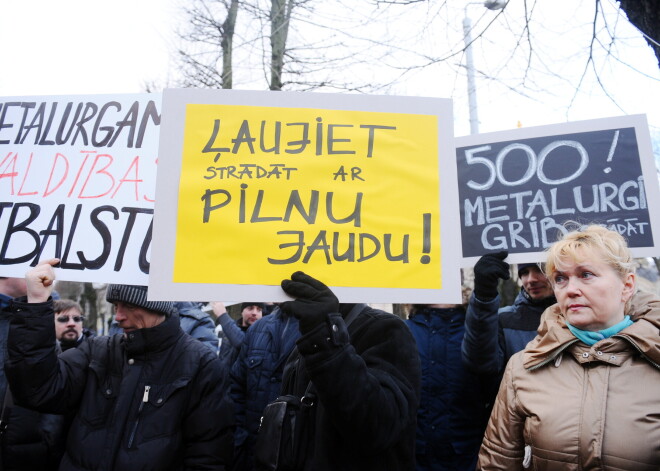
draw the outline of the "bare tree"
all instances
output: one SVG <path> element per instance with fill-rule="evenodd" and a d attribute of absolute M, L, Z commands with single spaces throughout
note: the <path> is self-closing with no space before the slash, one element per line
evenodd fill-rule
<path fill-rule="evenodd" d="M 621 8 L 625 11 L 630 22 L 637 27 L 644 36 L 649 45 L 653 49 L 660 68 L 660 0 L 619 0 Z"/>
<path fill-rule="evenodd" d="M 319 0 L 194 0 L 183 9 L 187 24 L 178 33 L 180 44 L 178 50 L 179 66 L 177 84 L 186 87 L 215 88 L 231 88 L 238 83 L 242 86 L 264 85 L 271 90 L 308 90 L 321 89 L 348 91 L 373 91 L 382 86 L 369 78 L 361 80 L 349 73 L 337 73 L 379 62 L 382 57 L 390 54 L 386 49 L 375 51 L 370 40 L 363 40 L 349 31 L 342 31 L 342 19 L 335 16 L 337 11 L 352 11 L 352 4 L 343 5 L 344 0 L 335 2 L 330 6 Z M 355 27 L 364 29 L 370 18 L 366 17 Z M 236 57 L 238 65 L 232 63 Z M 149 84 L 150 90 L 156 86 Z"/>
<path fill-rule="evenodd" d="M 179 32 L 179 36 L 183 41 L 183 45 L 178 51 L 180 64 L 179 68 L 181 85 L 188 87 L 221 88 L 230 89 L 233 85 L 233 66 L 232 62 L 234 34 L 238 14 L 239 0 L 194 0 L 184 10 L 188 21 L 185 28 Z"/>
<path fill-rule="evenodd" d="M 281 90 L 282 86 L 282 72 L 283 72 L 287 38 L 292 11 L 294 3 L 292 0 L 271 0 L 270 18 L 271 32 L 270 38 L 271 48 L 271 69 L 270 90 Z"/>

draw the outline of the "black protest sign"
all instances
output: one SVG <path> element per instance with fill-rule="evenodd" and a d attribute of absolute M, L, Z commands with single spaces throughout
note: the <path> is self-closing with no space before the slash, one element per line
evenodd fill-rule
<path fill-rule="evenodd" d="M 649 208 L 648 183 L 645 178 L 644 159 L 653 157 L 641 154 L 639 134 L 643 127 L 629 125 L 585 131 L 515 138 L 515 130 L 508 135 L 511 139 L 462 145 L 460 139 L 456 150 L 458 170 L 463 258 L 476 257 L 488 252 L 506 249 L 511 253 L 529 254 L 542 251 L 566 231 L 565 222 L 574 221 L 580 224 L 600 224 L 616 230 L 626 237 L 631 248 L 653 247 L 654 243 L 652 214 Z M 653 172 L 651 181 L 652 189 L 657 189 L 657 181 Z"/>

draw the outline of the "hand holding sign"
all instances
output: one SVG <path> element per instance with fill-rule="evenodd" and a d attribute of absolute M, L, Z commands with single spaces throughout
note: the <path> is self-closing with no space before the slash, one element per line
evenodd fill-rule
<path fill-rule="evenodd" d="M 281 308 L 284 311 L 295 316 L 299 321 L 299 326 L 300 332 L 304 335 L 312 330 L 317 326 L 325 321 L 329 313 L 334 313 L 338 312 L 339 306 L 338 300 L 332 291 L 323 283 L 300 271 L 292 274 L 291 279 L 283 280 L 281 284 L 283 290 L 288 294 L 296 298 L 295 301 L 290 301 L 282 303 Z"/>
<path fill-rule="evenodd" d="M 508 256 L 507 250 L 482 256 L 474 267 L 475 281 L 474 293 L 477 298 L 482 301 L 489 301 L 493 299 L 497 296 L 497 286 L 500 278 L 506 280 L 510 278 L 509 268 L 509 264 L 503 260 Z"/>
<path fill-rule="evenodd" d="M 29 303 L 41 303 L 48 300 L 54 288 L 55 274 L 53 267 L 61 261 L 56 258 L 42 261 L 32 269 L 26 273 L 27 297 Z"/>

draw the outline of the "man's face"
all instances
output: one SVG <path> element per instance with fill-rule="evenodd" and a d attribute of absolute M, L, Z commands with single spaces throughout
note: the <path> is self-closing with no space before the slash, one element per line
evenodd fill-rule
<path fill-rule="evenodd" d="M 119 301 L 113 303 L 115 314 L 115 319 L 124 332 L 127 333 L 139 329 L 153 327 L 163 322 L 166 316 L 147 310 L 137 306 Z"/>
<path fill-rule="evenodd" d="M 68 342 L 74 342 L 78 340 L 82 334 L 83 324 L 83 317 L 81 312 L 75 308 L 72 308 L 55 314 L 55 326 L 56 338 L 61 341 Z"/>
<path fill-rule="evenodd" d="M 241 314 L 243 321 L 242 320 L 243 326 L 250 326 L 255 322 L 262 317 L 262 308 L 255 305 L 251 305 L 243 309 Z"/>
<path fill-rule="evenodd" d="M 522 285 L 525 290 L 533 300 L 540 300 L 552 296 L 554 293 L 551 285 L 548 279 L 537 266 L 530 266 L 522 269 L 519 273 Z"/>

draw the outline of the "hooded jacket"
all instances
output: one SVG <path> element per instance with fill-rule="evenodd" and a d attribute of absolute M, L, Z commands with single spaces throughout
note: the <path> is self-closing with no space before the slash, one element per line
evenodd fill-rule
<path fill-rule="evenodd" d="M 578 340 L 569 330 L 557 305 L 546 310 L 538 335 L 523 351 L 513 356 L 507 367 L 480 452 L 479 468 L 485 470 L 521 470 L 525 469 L 550 470 L 657 471 L 660 467 L 660 300 L 653 295 L 637 293 L 628 312 L 634 323 L 617 334 L 589 346 Z"/>
<path fill-rule="evenodd" d="M 228 394 L 226 377 L 214 352 L 183 332 L 180 327 L 178 316 L 169 317 L 156 327 L 139 329 L 126 334 L 91 338 L 81 344 L 79 348 L 66 351 L 58 358 L 56 354 L 52 302 L 30 303 L 14 301 L 12 305 L 13 316 L 9 337 L 9 358 L 5 365 L 8 380 L 17 399 L 37 410 L 59 413 L 73 412 L 75 416 L 70 428 L 64 458 L 59 470 L 181 470 L 186 469 L 223 470 L 231 457 L 233 433 L 233 413 Z"/>

